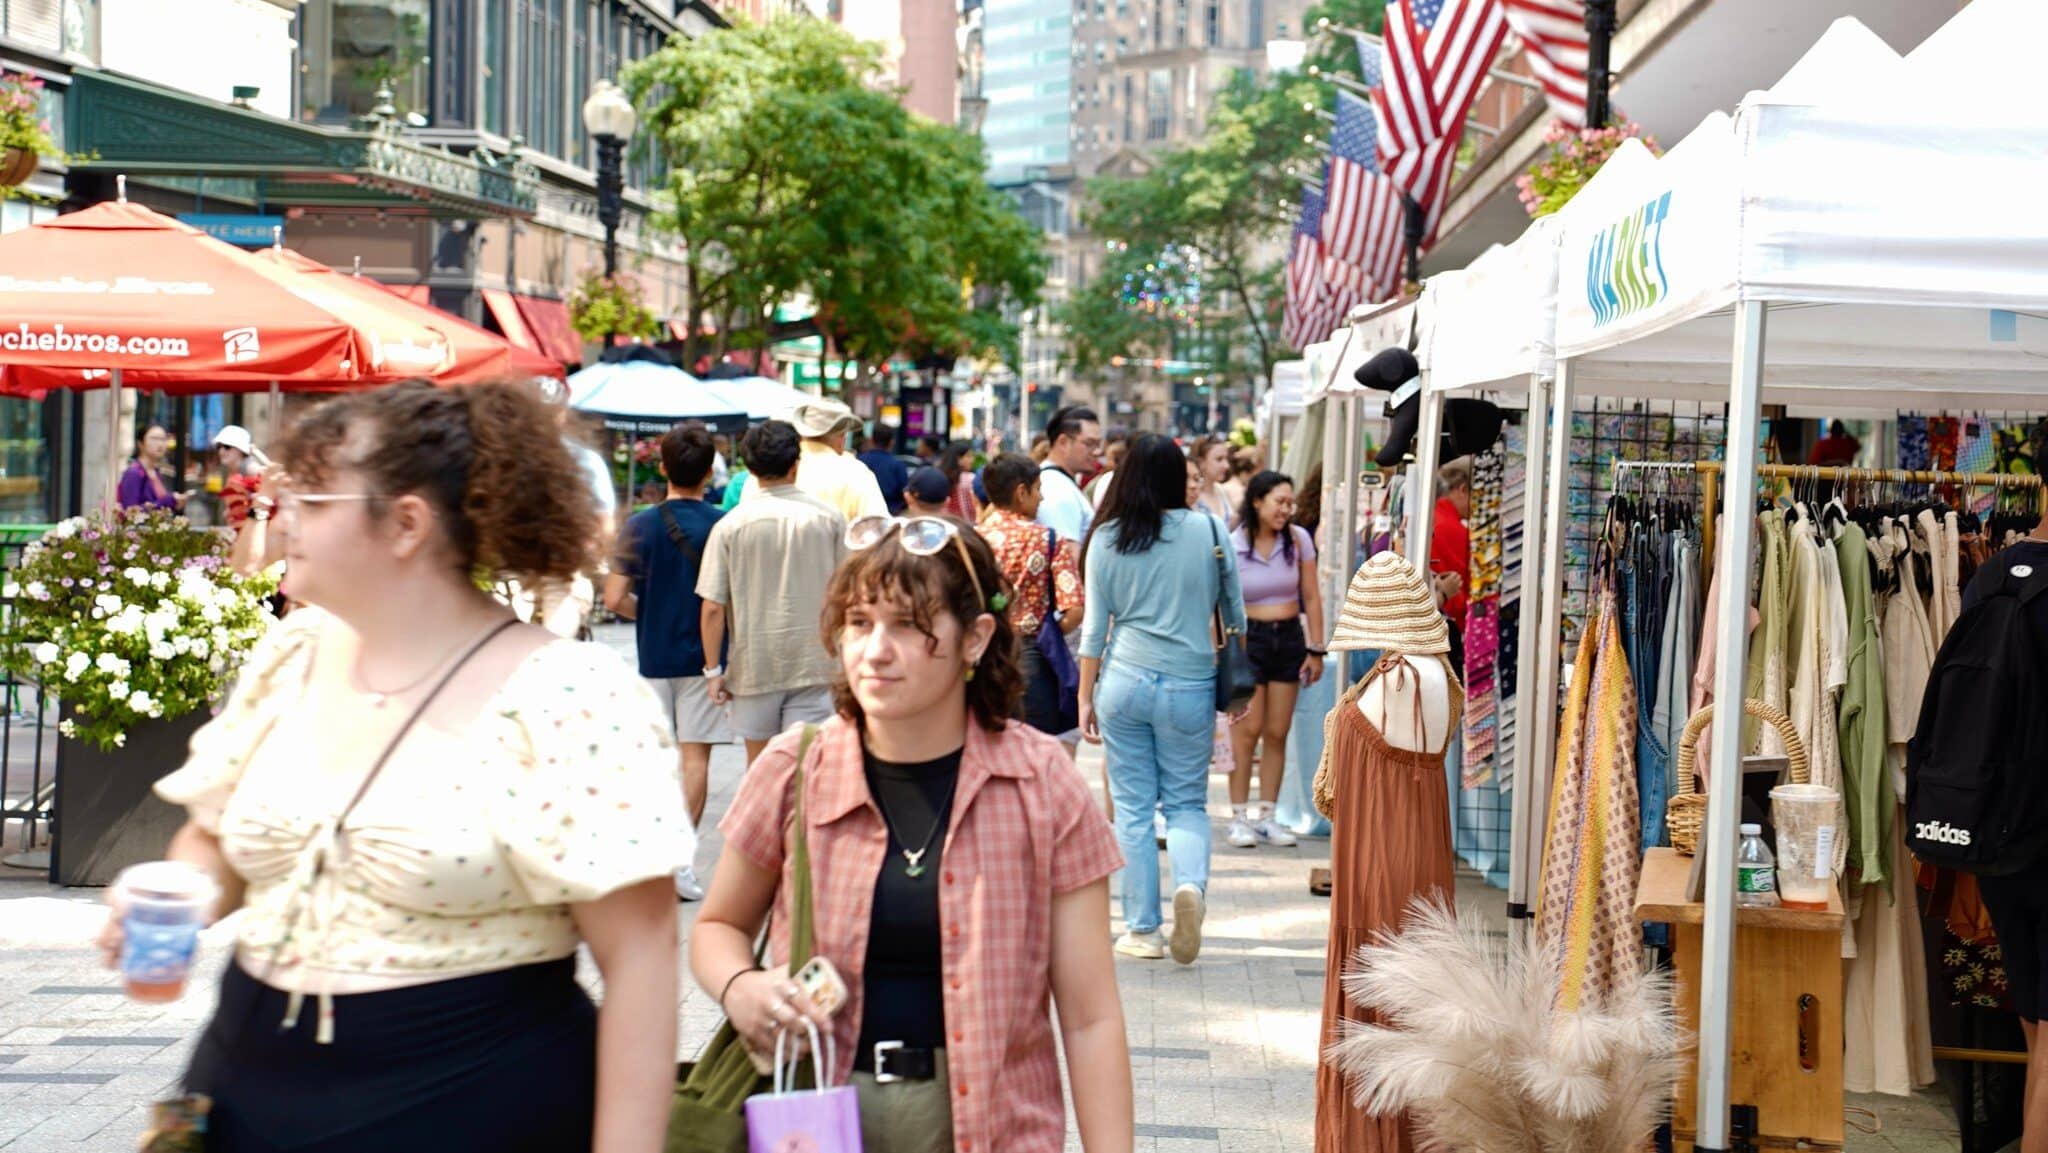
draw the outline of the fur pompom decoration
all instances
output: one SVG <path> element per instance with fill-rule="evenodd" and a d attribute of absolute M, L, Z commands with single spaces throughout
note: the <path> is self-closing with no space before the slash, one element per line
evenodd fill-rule
<path fill-rule="evenodd" d="M 1655 1126 L 1665 1116 L 1687 1038 L 1674 1019 L 1669 977 L 1656 971 L 1624 976 L 1605 1004 L 1568 1015 L 1553 1008 L 1557 959 L 1498 938 L 1474 915 L 1460 919 L 1439 903 L 1419 898 L 1411 906 L 1402 930 L 1358 949 L 1342 980 L 1350 1001 L 1377 1016 L 1381 1025 L 1348 1024 L 1324 1058 L 1346 1076 L 1358 1106 L 1375 1115 L 1408 1112 L 1421 1153 L 1628 1153 L 1646 1148 Z"/>

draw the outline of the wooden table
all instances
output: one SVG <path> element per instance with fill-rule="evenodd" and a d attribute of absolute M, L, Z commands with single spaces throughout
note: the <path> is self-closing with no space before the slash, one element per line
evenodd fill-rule
<path fill-rule="evenodd" d="M 1737 907 L 1732 981 L 1730 1103 L 1757 1107 L 1760 1150 L 1839 1149 L 1843 1143 L 1843 967 L 1840 949 L 1845 913 L 1838 891 L 1831 891 L 1827 910 Z M 1684 899 L 1692 860 L 1662 847 L 1646 854 L 1635 909 L 1640 920 L 1671 924 L 1677 979 L 1674 995 L 1682 1026 L 1696 1035 L 1698 1029 L 1704 904 Z M 1690 1153 L 1696 1124 L 1697 1055 L 1689 1053 L 1675 1088 L 1674 1149 Z"/>

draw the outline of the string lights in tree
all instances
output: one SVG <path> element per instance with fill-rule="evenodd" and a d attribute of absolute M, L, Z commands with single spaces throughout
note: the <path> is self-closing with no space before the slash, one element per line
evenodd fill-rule
<path fill-rule="evenodd" d="M 1184 323 L 1193 323 L 1198 316 L 1202 301 L 1202 279 L 1200 256 L 1193 249 L 1168 243 L 1143 268 L 1130 270 L 1123 277 L 1120 300 L 1123 307 Z M 1110 241 L 1107 246 L 1111 252 L 1125 252 L 1129 247 L 1122 242 Z"/>

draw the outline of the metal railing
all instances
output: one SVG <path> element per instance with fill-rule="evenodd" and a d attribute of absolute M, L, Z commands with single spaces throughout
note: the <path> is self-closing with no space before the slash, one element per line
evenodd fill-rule
<path fill-rule="evenodd" d="M 39 862 L 23 859 L 26 854 L 45 848 L 50 834 L 57 763 L 57 701 L 36 682 L 9 671 L 0 671 L 0 844 L 13 847 L 7 864 L 34 865 Z M 12 598 L 4 591 L 25 547 L 48 532 L 49 525 L 0 525 L 0 613 L 11 613 Z"/>

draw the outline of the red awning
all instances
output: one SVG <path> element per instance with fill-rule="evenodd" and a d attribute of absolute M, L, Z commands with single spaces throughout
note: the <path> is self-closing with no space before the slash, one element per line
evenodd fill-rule
<path fill-rule="evenodd" d="M 502 290 L 484 289 L 481 292 L 487 309 L 507 340 L 516 346 L 535 352 L 545 351 L 530 331 L 521 316 L 513 294 Z"/>
<path fill-rule="evenodd" d="M 518 294 L 515 298 L 520 313 L 528 329 L 545 355 L 566 365 L 581 364 L 584 358 L 582 338 L 574 331 L 565 302 Z"/>
<path fill-rule="evenodd" d="M 431 288 L 425 284 L 414 284 L 409 286 L 385 286 L 417 304 L 426 305 L 431 305 Z"/>

